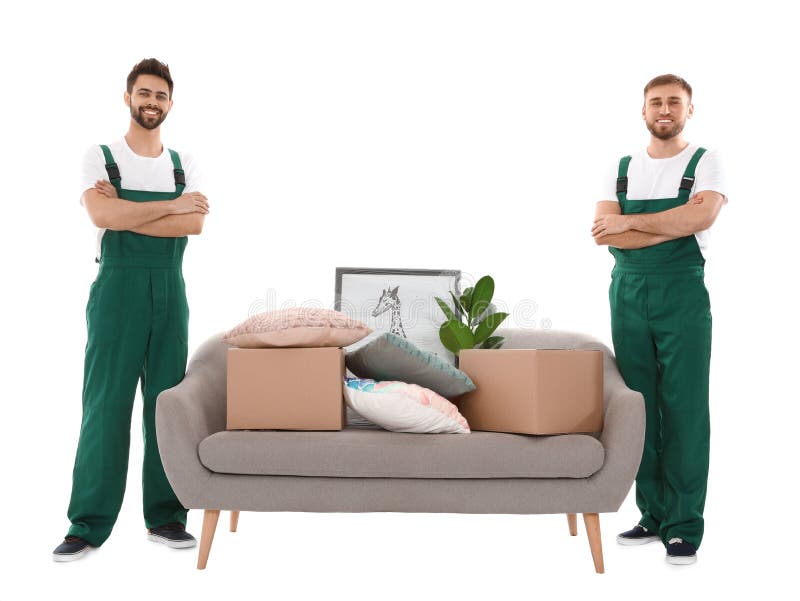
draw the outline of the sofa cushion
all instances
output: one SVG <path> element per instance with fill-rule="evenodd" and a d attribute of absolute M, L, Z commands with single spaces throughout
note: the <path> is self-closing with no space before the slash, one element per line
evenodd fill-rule
<path fill-rule="evenodd" d="M 386 332 L 363 340 L 345 349 L 345 359 L 347 368 L 358 377 L 379 380 L 392 380 L 416 384 L 434 391 L 438 394 L 449 399 L 474 390 L 475 386 L 469 376 L 438 355 L 421 349 L 401 336 Z"/>
<path fill-rule="evenodd" d="M 462 436 L 404 433 L 348 427 L 341 431 L 332 432 L 282 431 L 223 431 L 208 436 L 199 445 L 200 460 L 207 469 L 218 473 L 262 475 L 385 478 L 585 478 L 600 469 L 604 460 L 604 449 L 596 438 L 586 435 L 535 436 L 476 431 Z"/>

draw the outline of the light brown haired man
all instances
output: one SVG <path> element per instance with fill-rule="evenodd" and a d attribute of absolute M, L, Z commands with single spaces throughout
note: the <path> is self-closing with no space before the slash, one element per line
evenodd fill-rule
<path fill-rule="evenodd" d="M 642 515 L 636 527 L 616 537 L 620 545 L 635 545 L 661 540 L 667 549 L 667 561 L 674 564 L 694 563 L 703 534 L 709 451 L 709 370 L 711 347 L 711 317 L 709 297 L 704 282 L 704 265 L 708 253 L 709 231 L 726 199 L 726 187 L 717 154 L 686 142 L 682 131 L 694 112 L 691 85 L 676 75 L 661 75 L 645 85 L 642 117 L 651 135 L 647 149 L 618 160 L 606 180 L 591 232 L 598 245 L 608 245 L 615 261 L 609 293 L 613 342 L 618 365 L 628 386 L 644 394 L 646 425 L 643 454 L 636 480 L 636 501 Z"/>

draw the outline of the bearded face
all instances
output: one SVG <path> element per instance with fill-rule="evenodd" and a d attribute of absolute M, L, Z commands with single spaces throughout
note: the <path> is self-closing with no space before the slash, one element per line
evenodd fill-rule
<path fill-rule="evenodd" d="M 165 119 L 171 108 L 172 102 L 168 85 L 164 79 L 151 75 L 140 75 L 137 79 L 130 94 L 126 94 L 126 102 L 129 107 L 131 117 L 137 124 L 146 129 L 151 130 L 158 128 Z"/>
<path fill-rule="evenodd" d="M 655 138 L 662 140 L 669 140 L 681 134 L 692 111 L 691 101 L 686 92 L 679 86 L 675 84 L 652 87 L 648 92 L 642 112 L 647 128 Z"/>

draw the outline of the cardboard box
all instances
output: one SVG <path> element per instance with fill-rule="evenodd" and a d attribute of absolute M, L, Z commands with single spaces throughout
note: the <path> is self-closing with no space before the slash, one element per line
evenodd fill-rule
<path fill-rule="evenodd" d="M 228 349 L 227 374 L 227 429 L 341 430 L 345 423 L 345 409 L 343 393 L 344 352 L 341 348 L 327 347 L 323 348 L 232 348 Z"/>
<path fill-rule="evenodd" d="M 459 369 L 467 373 L 476 385 L 476 390 L 466 394 L 454 401 L 472 430 L 535 434 L 548 434 L 600 432 L 603 424 L 603 355 L 601 351 L 582 350 L 508 349 L 483 350 L 470 348 L 459 353 Z"/>

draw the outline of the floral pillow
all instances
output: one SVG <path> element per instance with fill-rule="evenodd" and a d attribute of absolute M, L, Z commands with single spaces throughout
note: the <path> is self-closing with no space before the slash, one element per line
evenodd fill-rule
<path fill-rule="evenodd" d="M 399 432 L 428 433 L 469 433 L 470 429 L 466 420 L 459 412 L 455 405 L 433 391 L 414 384 L 394 381 L 377 381 L 369 379 L 346 378 L 344 387 L 346 403 L 351 409 L 372 422 L 388 430 Z"/>

